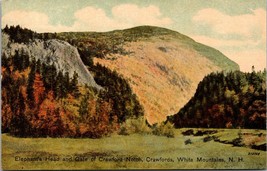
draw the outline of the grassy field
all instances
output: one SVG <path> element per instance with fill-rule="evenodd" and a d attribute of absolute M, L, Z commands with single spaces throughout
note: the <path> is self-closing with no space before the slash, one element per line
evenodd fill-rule
<path fill-rule="evenodd" d="M 2 133 L 2 169 L 6 170 L 23 169 L 31 170 L 36 169 L 116 169 L 138 169 L 142 168 L 163 169 L 190 169 L 194 168 L 201 169 L 205 168 L 208 169 L 266 169 L 266 151 L 255 150 L 248 147 L 233 147 L 233 145 L 213 141 L 203 142 L 203 138 L 208 135 L 198 136 L 183 136 L 181 133 L 189 129 L 177 129 L 175 132 L 175 138 L 170 138 L 151 135 L 143 135 L 135 134 L 127 136 L 115 135 L 100 139 L 81 139 L 59 138 L 16 138 Z M 250 133 L 252 136 L 246 138 L 253 142 L 253 138 L 258 143 L 265 143 L 266 130 L 219 130 L 215 135 L 224 141 L 230 141 L 238 137 L 238 133 Z M 185 157 L 189 161 L 178 161 L 176 158 Z M 184 144 L 187 139 L 190 139 L 192 143 Z M 219 162 L 209 158 L 220 158 Z M 256 138 L 261 133 L 262 138 Z M 204 160 L 197 161 L 200 157 Z M 194 128 L 194 132 L 198 131 Z M 229 160 L 231 157 L 233 161 Z"/>

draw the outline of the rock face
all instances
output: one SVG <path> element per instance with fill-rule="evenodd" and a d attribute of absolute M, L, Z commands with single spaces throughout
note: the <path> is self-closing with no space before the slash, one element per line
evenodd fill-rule
<path fill-rule="evenodd" d="M 63 73 L 65 72 L 69 72 L 71 78 L 73 76 L 74 72 L 78 73 L 79 79 L 78 77 L 79 83 L 94 87 L 98 89 L 101 88 L 95 81 L 92 76 L 83 63 L 76 48 L 72 46 L 68 43 L 63 41 L 54 39 L 45 41 L 37 39 L 32 42 L 25 44 L 13 43 L 9 41 L 8 36 L 4 34 L 2 44 L 2 53 L 6 53 L 6 56 L 14 55 L 15 51 L 23 52 L 29 55 L 31 59 L 35 58 L 37 61 L 39 58 L 42 63 L 50 64 L 54 64 L 59 71 L 60 69 Z"/>
<path fill-rule="evenodd" d="M 234 70 L 239 70 L 239 66 L 217 50 L 207 46 L 197 43 L 192 39 L 179 33 L 161 28 L 145 27 L 132 28 L 134 29 L 116 31 L 116 34 L 122 34 L 130 37 L 127 39 L 131 40 L 131 36 L 134 36 L 138 38 L 133 41 L 128 41 L 122 45 L 122 48 L 129 52 L 128 54 L 109 54 L 104 57 L 106 58 L 95 58 L 94 62 L 104 65 L 113 70 L 115 70 L 126 78 L 129 82 L 134 92 L 137 96 L 144 108 L 146 118 L 150 124 L 158 122 L 164 121 L 168 115 L 172 115 L 178 112 L 190 99 L 195 93 L 198 84 L 208 73 L 225 70 L 227 71 Z M 137 37 L 136 35 L 141 34 L 145 35 L 142 37 Z"/>

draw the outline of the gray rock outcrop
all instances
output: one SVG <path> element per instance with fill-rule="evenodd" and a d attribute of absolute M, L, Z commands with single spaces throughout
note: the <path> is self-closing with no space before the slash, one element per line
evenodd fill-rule
<path fill-rule="evenodd" d="M 37 39 L 27 44 L 10 42 L 8 35 L 2 34 L 2 53 L 4 53 L 8 56 L 13 56 L 15 53 L 15 51 L 23 52 L 29 55 L 31 59 L 35 58 L 37 60 L 39 59 L 43 63 L 50 64 L 48 65 L 54 64 L 59 72 L 60 70 L 64 73 L 68 71 L 71 78 L 73 76 L 74 72 L 78 73 L 78 80 L 80 84 L 86 84 L 95 88 L 99 89 L 101 88 L 95 81 L 93 77 L 86 67 L 83 63 L 81 59 L 77 49 L 68 43 L 64 41 L 53 39 L 44 41 L 39 39 Z"/>

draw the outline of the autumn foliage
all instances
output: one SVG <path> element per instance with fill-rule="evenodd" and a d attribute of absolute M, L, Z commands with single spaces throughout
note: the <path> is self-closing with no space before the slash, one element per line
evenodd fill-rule
<path fill-rule="evenodd" d="M 34 96 L 34 100 L 37 105 L 41 102 L 44 96 L 45 90 L 44 84 L 41 78 L 41 76 L 38 72 L 37 74 L 36 72 L 35 77 L 33 85 Z"/>
<path fill-rule="evenodd" d="M 136 98 L 132 93 L 130 88 L 127 82 L 114 73 L 98 65 L 94 70 L 98 77 L 98 81 L 102 83 L 104 90 L 97 90 L 91 87 L 78 85 L 78 74 L 74 73 L 71 78 L 68 72 L 58 71 L 54 64 L 49 65 L 36 60 L 23 51 L 19 50 L 12 56 L 2 55 L 2 109 L 2 133 L 9 133 L 12 135 L 22 137 L 78 137 L 99 138 L 105 136 L 119 129 L 121 123 L 128 118 L 135 117 L 143 114 L 142 109 Z M 99 75 L 100 71 L 105 69 L 105 75 Z M 124 101 L 131 105 L 124 105 Z"/>
<path fill-rule="evenodd" d="M 195 127 L 218 128 L 241 128 L 266 129 L 266 70 L 257 72 L 253 71 L 250 73 L 244 73 L 239 71 L 227 73 L 213 73 L 204 78 L 200 83 L 194 96 L 178 113 L 167 118 L 174 123 L 176 127 Z"/>

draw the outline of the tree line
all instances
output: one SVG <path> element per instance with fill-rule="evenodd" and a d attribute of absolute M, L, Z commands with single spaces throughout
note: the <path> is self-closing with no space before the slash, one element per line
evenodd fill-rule
<path fill-rule="evenodd" d="M 266 70 L 256 72 L 253 67 L 252 73 L 245 73 L 238 71 L 226 73 L 221 72 L 219 73 L 212 73 L 205 77 L 199 84 L 193 98 L 175 115 L 168 117 L 168 120 L 174 123 L 175 127 L 194 127 L 217 128 L 237 128 L 266 129 Z"/>
<path fill-rule="evenodd" d="M 9 56 L 5 53 L 2 54 L 2 133 L 9 133 L 12 135 L 22 137 L 80 137 L 99 138 L 109 134 L 119 129 L 120 125 L 128 119 L 143 116 L 143 109 L 136 97 L 133 93 L 127 81 L 114 71 L 110 70 L 104 66 L 91 64 L 89 68 L 94 73 L 95 81 L 105 89 L 100 91 L 86 85 L 79 85 L 78 80 L 78 75 L 76 72 L 71 78 L 68 72 L 59 71 L 54 64 L 49 65 L 38 60 L 34 57 L 31 57 L 21 49 L 16 51 L 13 56 Z M 3 31 L 10 36 L 11 41 L 19 43 L 27 43 L 37 38 L 35 37 L 44 39 L 53 37 L 53 34 L 44 38 L 38 34 L 27 29 L 22 29 L 20 26 L 6 27 Z M 19 33 L 23 38 L 16 38 Z"/>
<path fill-rule="evenodd" d="M 2 31 L 7 34 L 8 34 L 10 39 L 12 42 L 21 43 L 28 43 L 34 40 L 35 39 L 40 39 L 44 40 L 53 39 L 57 37 L 57 34 L 55 33 L 38 33 L 26 28 L 22 28 L 20 25 L 14 26 L 10 26 L 6 25 Z"/>

